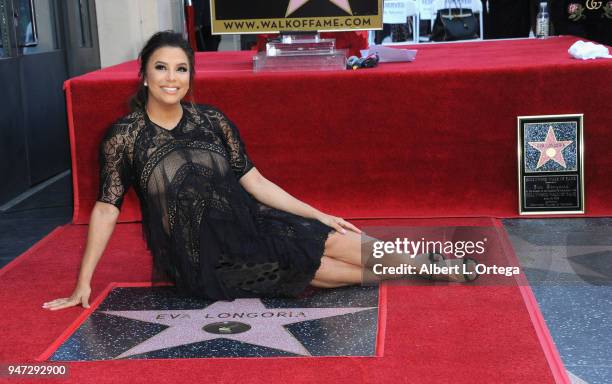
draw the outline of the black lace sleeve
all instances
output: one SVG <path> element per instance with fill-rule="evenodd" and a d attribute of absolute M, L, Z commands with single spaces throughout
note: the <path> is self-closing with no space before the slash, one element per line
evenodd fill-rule
<path fill-rule="evenodd" d="M 131 173 L 127 154 L 129 149 L 130 139 L 125 125 L 117 124 L 113 124 L 106 133 L 100 145 L 99 151 L 100 179 L 97 200 L 114 205 L 120 209 L 125 195 L 132 181 Z"/>
<path fill-rule="evenodd" d="M 220 116 L 219 121 L 220 127 L 226 147 L 229 153 L 231 166 L 234 173 L 238 179 L 245 175 L 248 171 L 254 167 L 254 165 L 247 154 L 245 145 L 241 139 L 238 129 L 224 114 L 219 111 L 217 111 Z"/>

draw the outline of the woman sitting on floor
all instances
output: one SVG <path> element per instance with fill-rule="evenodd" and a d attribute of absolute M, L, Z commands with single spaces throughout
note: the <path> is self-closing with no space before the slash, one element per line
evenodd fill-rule
<path fill-rule="evenodd" d="M 194 72 L 194 53 L 181 35 L 170 32 L 160 32 L 151 37 L 140 54 L 140 79 L 137 93 L 132 101 L 133 112 L 119 119 L 106 132 L 100 148 L 100 182 L 98 198 L 92 212 L 87 242 L 76 286 L 71 296 L 44 303 L 43 308 L 54 310 L 81 304 L 87 308 L 91 290 L 90 283 L 95 267 L 105 248 L 117 221 L 124 196 L 130 185 L 134 186 L 141 203 L 145 239 L 153 257 L 156 276 L 173 281 L 178 293 L 207 299 L 228 300 L 240 297 L 297 296 L 308 286 L 334 288 L 397 276 L 373 276 L 369 260 L 362 259 L 362 239 L 367 248 L 374 241 L 345 219 L 324 213 L 295 198 L 267 179 L 255 168 L 245 149 L 237 128 L 221 111 L 212 106 L 182 102 L 193 88 Z M 470 273 L 431 275 L 437 279 L 451 281 L 473 280 L 475 263 L 472 259 L 446 259 L 436 254 L 422 254 L 412 258 L 385 256 L 389 264 L 407 263 L 416 266 L 435 263 L 441 265 L 468 264 Z"/>

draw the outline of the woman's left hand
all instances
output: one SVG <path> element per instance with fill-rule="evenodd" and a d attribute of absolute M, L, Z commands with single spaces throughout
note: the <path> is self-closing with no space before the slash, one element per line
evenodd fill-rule
<path fill-rule="evenodd" d="M 324 224 L 335 229 L 337 231 L 345 235 L 347 229 L 355 232 L 360 234 L 361 230 L 356 227 L 352 224 L 346 221 L 342 218 L 329 215 L 323 214 L 316 218 Z"/>

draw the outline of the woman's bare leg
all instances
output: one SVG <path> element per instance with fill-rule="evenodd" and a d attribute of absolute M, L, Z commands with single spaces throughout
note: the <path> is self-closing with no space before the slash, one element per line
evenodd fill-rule
<path fill-rule="evenodd" d="M 310 284 L 314 285 L 318 283 L 320 287 L 333 287 L 346 285 L 357 284 L 361 282 L 362 272 L 362 268 L 324 255 L 321 259 L 321 265 L 315 274 L 314 279 Z"/>
<path fill-rule="evenodd" d="M 344 234 L 335 232 L 329 236 L 326 242 L 321 264 L 311 284 L 315 286 L 330 288 L 338 286 L 362 283 L 372 283 L 387 279 L 393 279 L 403 276 L 391 275 L 375 275 L 372 270 L 373 263 L 378 263 L 388 266 L 397 266 L 403 264 L 411 265 L 418 269 L 423 263 L 429 263 L 428 255 L 422 254 L 414 258 L 399 254 L 388 254 L 379 259 L 370 258 L 371 252 L 362 256 L 362 247 L 369 249 L 377 239 L 365 235 L 361 235 L 351 231 Z M 462 273 L 455 276 L 447 276 L 448 280 L 460 282 L 464 281 Z"/>
<path fill-rule="evenodd" d="M 403 255 L 393 254 L 387 254 L 384 258 L 378 259 L 371 258 L 373 243 L 380 240 L 364 234 L 358 234 L 348 230 L 346 234 L 342 234 L 335 232 L 329 236 L 325 244 L 324 255 L 341 261 L 361 267 L 370 267 L 375 263 L 382 263 L 389 266 L 399 265 L 400 263 L 417 264 L 414 259 Z M 367 252 L 367 254 L 362 254 L 362 252 Z"/>
<path fill-rule="evenodd" d="M 324 255 L 321 260 L 321 265 L 315 274 L 315 278 L 310 284 L 316 287 L 329 288 L 362 283 L 366 281 L 370 282 L 380 280 L 379 278 L 371 277 L 374 275 L 366 268 L 364 268 L 361 255 L 362 245 L 362 235 L 349 231 L 345 235 L 335 232 L 329 236 L 325 244 Z"/>
<path fill-rule="evenodd" d="M 362 235 L 356 233 L 348 230 L 346 234 L 335 232 L 329 236 L 325 244 L 324 255 L 344 262 L 356 266 L 361 267 L 363 266 L 361 253 L 362 245 L 361 243 L 362 239 Z"/>
<path fill-rule="evenodd" d="M 352 284 L 344 283 L 328 283 L 313 279 L 310 284 L 315 287 L 320 288 L 336 288 L 350 285 Z"/>

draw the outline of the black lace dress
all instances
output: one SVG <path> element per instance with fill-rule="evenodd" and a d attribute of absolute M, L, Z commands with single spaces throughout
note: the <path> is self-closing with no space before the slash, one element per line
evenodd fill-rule
<path fill-rule="evenodd" d="M 134 187 L 140 200 L 143 218 L 143 234 L 153 258 L 153 281 L 172 280 L 179 294 L 217 300 L 229 300 L 240 297 L 297 296 L 308 286 L 320 264 L 325 242 L 332 229 L 316 220 L 305 218 L 272 208 L 256 201 L 237 181 L 253 167 L 234 124 L 215 107 L 183 104 L 183 117 L 176 127 L 170 130 L 154 124 L 143 111 L 136 111 L 120 119 L 109 128 L 100 146 L 100 186 L 97 200 L 120 207 L 130 184 Z"/>

